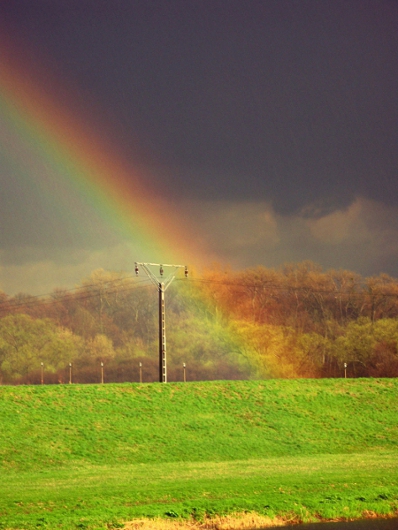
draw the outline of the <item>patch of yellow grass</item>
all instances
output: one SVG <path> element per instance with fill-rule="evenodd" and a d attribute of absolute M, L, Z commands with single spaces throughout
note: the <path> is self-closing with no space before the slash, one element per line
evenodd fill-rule
<path fill-rule="evenodd" d="M 193 520 L 188 521 L 157 519 L 139 519 L 125 523 L 124 530 L 181 530 L 185 529 L 196 530 L 246 530 L 261 529 L 284 526 L 286 523 L 281 519 L 277 518 L 273 519 L 253 513 L 247 513 L 243 514 L 238 514 L 227 516 L 218 516 L 206 519 L 202 522 L 193 521 Z"/>

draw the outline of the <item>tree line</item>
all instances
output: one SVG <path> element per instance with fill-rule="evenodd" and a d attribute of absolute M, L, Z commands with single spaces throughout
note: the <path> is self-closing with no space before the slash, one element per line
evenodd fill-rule
<path fill-rule="evenodd" d="M 272 269 L 260 266 L 236 272 L 227 267 L 215 266 L 174 282 L 166 292 L 166 312 L 168 372 L 170 381 L 183 380 L 185 363 L 187 380 L 318 377 L 398 377 L 398 281 L 384 274 L 368 278 L 346 270 L 325 270 L 310 261 Z M 0 292 L 0 380 L 2 384 L 40 383 L 43 379 L 48 383 L 68 383 L 72 364 L 74 382 L 84 383 L 99 382 L 101 362 L 106 381 L 158 381 L 158 302 L 156 289 L 142 278 L 133 277 L 125 273 L 96 270 L 73 290 L 57 289 L 43 298 L 22 294 L 10 296 Z"/>

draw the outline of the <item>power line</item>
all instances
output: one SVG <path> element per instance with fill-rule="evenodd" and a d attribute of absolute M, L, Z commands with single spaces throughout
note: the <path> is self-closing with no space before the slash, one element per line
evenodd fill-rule
<path fill-rule="evenodd" d="M 27 300 L 23 300 L 16 302 L 11 299 L 0 303 L 0 311 L 7 312 L 11 310 L 20 308 L 21 307 L 29 307 L 37 305 L 41 307 L 51 306 L 57 304 L 61 304 L 67 301 L 79 302 L 97 297 L 101 294 L 97 292 L 84 293 L 73 296 L 75 290 L 68 290 L 73 297 L 74 298 L 69 298 L 69 294 L 64 296 L 50 299 L 41 299 L 44 295 L 30 296 Z M 107 289 L 103 291 L 104 294 L 125 293 L 141 288 L 150 286 L 144 281 L 139 281 L 138 283 L 147 285 L 133 285 L 123 289 L 115 289 L 113 290 Z M 76 289 L 82 289 L 85 287 L 80 287 Z M 52 296 L 51 294 L 45 296 Z M 95 287 L 95 284 L 91 285 Z"/>
<path fill-rule="evenodd" d="M 227 282 L 223 280 L 214 280 L 203 278 L 197 278 L 193 279 L 190 279 L 190 282 L 205 283 L 222 285 L 234 287 L 252 288 L 265 287 L 270 287 L 275 290 L 288 291 L 306 291 L 311 293 L 322 294 L 360 296 L 385 296 L 398 297 L 398 292 L 387 292 L 383 291 L 379 292 L 365 292 L 366 286 L 363 286 L 363 291 L 348 291 L 329 289 L 314 289 L 309 286 L 284 286 L 269 282 L 260 282 L 253 284 L 233 282 Z"/>
<path fill-rule="evenodd" d="M 187 282 L 194 283 L 222 285 L 237 288 L 268 288 L 275 291 L 294 292 L 304 292 L 308 294 L 320 294 L 353 299 L 362 298 L 398 298 L 398 293 L 389 291 L 371 292 L 365 290 L 367 286 L 361 286 L 362 290 L 349 291 L 345 290 L 323 289 L 315 289 L 308 286 L 296 286 L 280 285 L 267 281 L 252 283 L 252 284 L 221 280 L 216 280 L 204 278 L 190 278 Z M 3 314 L 22 307 L 31 307 L 37 305 L 44 307 L 56 304 L 61 304 L 70 299 L 69 296 L 73 296 L 72 300 L 77 302 L 94 298 L 100 295 L 99 291 L 90 293 L 84 292 L 80 295 L 78 291 L 82 291 L 94 288 L 98 290 L 104 287 L 104 284 L 93 283 L 84 285 L 71 289 L 64 289 L 50 293 L 38 295 L 26 295 L 26 299 L 16 301 L 12 298 L 0 302 L 0 310 Z M 121 285 L 127 280 L 131 280 L 135 278 L 130 275 L 125 277 L 104 281 L 106 286 L 102 292 L 104 294 L 121 293 L 125 293 L 148 286 L 148 280 L 135 280 L 135 284 L 122 289 L 114 287 L 119 283 Z M 110 289 L 109 284 L 114 284 Z M 181 281 L 177 277 L 175 281 Z M 138 283 L 142 285 L 135 285 Z"/>

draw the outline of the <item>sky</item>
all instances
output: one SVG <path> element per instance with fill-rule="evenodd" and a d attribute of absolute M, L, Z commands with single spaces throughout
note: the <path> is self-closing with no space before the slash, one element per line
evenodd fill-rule
<path fill-rule="evenodd" d="M 238 270 L 259 265 L 276 268 L 310 259 L 326 269 L 347 269 L 369 276 L 385 273 L 398 278 L 398 3 L 394 0 L 78 0 L 1 0 L 0 5 L 0 288 L 7 293 L 45 294 L 57 287 L 71 288 L 97 268 L 134 272 L 134 261 L 166 262 L 177 257 L 193 266 L 218 263 Z"/>

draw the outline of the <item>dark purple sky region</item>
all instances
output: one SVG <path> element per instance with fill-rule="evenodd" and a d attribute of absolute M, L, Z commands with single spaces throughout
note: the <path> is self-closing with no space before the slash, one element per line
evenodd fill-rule
<path fill-rule="evenodd" d="M 192 228 L 226 262 L 238 267 L 261 265 L 274 266 L 310 258 L 326 268 L 350 268 L 368 276 L 385 272 L 398 277 L 398 11 L 396 0 L 265 0 L 261 1 L 209 0 L 105 0 L 3 0 L 0 4 L 0 22 L 9 35 L 22 41 L 31 60 L 51 64 L 51 74 L 72 84 L 82 101 L 103 110 L 101 118 L 124 154 L 134 164 L 146 168 L 152 185 L 173 205 L 181 208 L 181 216 L 195 212 Z M 125 269 L 124 263 L 114 262 L 107 265 Z M 6 193 L 0 202 L 10 202 Z M 22 239 L 15 233 L 16 246 Z"/>

